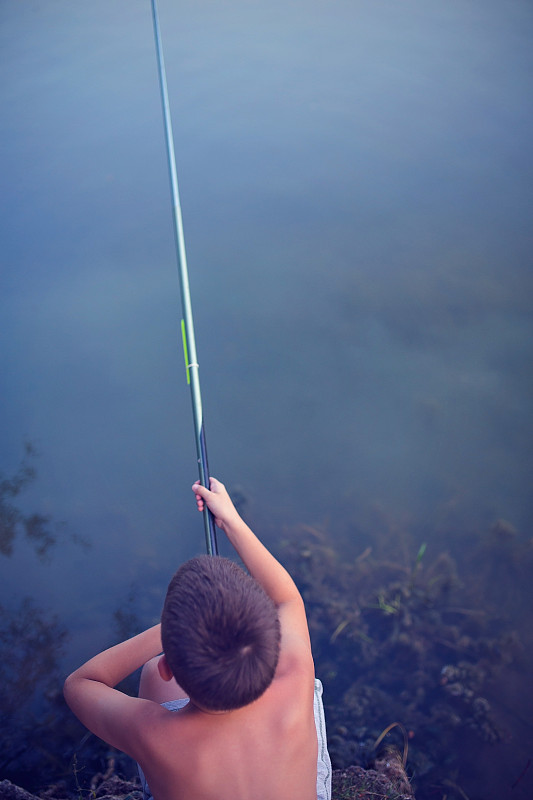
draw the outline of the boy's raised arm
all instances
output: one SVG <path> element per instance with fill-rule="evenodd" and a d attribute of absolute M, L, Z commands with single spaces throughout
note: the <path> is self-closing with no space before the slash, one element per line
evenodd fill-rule
<path fill-rule="evenodd" d="M 299 591 L 289 573 L 266 548 L 242 519 L 236 510 L 223 484 L 216 479 L 210 477 L 210 491 L 197 482 L 193 486 L 199 510 L 203 510 L 205 502 L 214 516 L 216 523 L 225 533 L 252 576 L 258 581 L 277 606 L 282 626 L 282 633 L 285 640 L 292 635 L 304 640 L 305 644 L 310 647 L 309 636 L 303 601 Z"/>
<path fill-rule="evenodd" d="M 141 737 L 139 733 L 139 722 L 142 716 L 138 713 L 141 705 L 145 708 L 151 705 L 148 701 L 130 697 L 114 688 L 118 683 L 152 658 L 160 653 L 162 649 L 160 627 L 158 623 L 144 632 L 106 650 L 93 657 L 67 677 L 64 686 L 64 696 L 69 707 L 86 727 L 109 744 L 127 753 L 138 760 Z"/>

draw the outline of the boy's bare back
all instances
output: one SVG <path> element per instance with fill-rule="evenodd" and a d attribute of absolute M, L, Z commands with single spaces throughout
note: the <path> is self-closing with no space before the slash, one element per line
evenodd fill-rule
<path fill-rule="evenodd" d="M 146 756 L 139 761 L 156 800 L 296 800 L 316 800 L 317 737 L 313 713 L 314 677 L 311 670 L 299 669 L 293 674 L 276 679 L 261 697 L 250 705 L 232 712 L 212 714 L 199 710 L 189 703 L 182 711 L 172 712 L 162 707 L 155 712 L 151 709 L 146 720 L 148 730 L 141 736 L 146 742 Z"/>

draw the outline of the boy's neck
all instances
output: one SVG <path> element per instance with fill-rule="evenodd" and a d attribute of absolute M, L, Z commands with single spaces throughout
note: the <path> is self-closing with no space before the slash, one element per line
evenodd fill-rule
<path fill-rule="evenodd" d="M 196 703 L 190 698 L 190 705 L 197 711 L 202 713 L 211 715 L 216 716 L 226 715 L 233 712 L 231 709 L 227 710 L 210 710 L 203 707 Z"/>

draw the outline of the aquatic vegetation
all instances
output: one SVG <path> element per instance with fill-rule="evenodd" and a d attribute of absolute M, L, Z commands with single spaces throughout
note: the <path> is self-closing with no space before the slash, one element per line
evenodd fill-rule
<path fill-rule="evenodd" d="M 62 697 L 60 666 L 68 633 L 56 615 L 50 614 L 29 596 L 16 603 L 13 597 L 6 597 L 5 603 L 0 604 L 0 643 L 2 654 L 0 665 L 0 771 L 11 778 L 22 775 L 26 784 L 35 777 L 40 781 L 44 776 L 61 773 L 65 767 L 62 749 L 74 737 L 80 738 L 80 729 L 74 725 Z M 24 538 L 43 565 L 49 561 L 56 545 L 66 538 L 85 547 L 87 543 L 73 535 L 65 536 L 64 526 L 55 522 L 52 517 L 38 512 L 28 513 L 22 509 L 21 496 L 38 475 L 34 464 L 37 453 L 34 445 L 27 443 L 17 469 L 9 476 L 0 473 L 0 555 L 4 557 L 0 562 L 6 570 L 9 566 L 7 559 L 14 553 L 16 544 Z"/>
<path fill-rule="evenodd" d="M 461 785 L 460 755 L 471 739 L 497 745 L 504 735 L 486 692 L 521 650 L 516 636 L 509 628 L 502 597 L 501 562 L 515 565 L 514 583 L 525 584 L 532 559 L 529 544 L 520 540 L 507 524 L 498 521 L 487 533 L 463 538 L 460 562 L 449 552 L 435 552 L 431 543 L 417 544 L 394 525 L 388 537 L 385 530 L 362 552 L 333 552 L 326 534 L 307 527 L 295 530 L 294 535 L 284 541 L 280 557 L 295 577 L 306 603 L 317 672 L 324 684 L 329 747 L 334 768 L 369 767 L 375 757 L 375 745 L 392 740 L 399 751 L 408 752 L 407 766 L 418 798 L 423 798 L 430 786 Z M 448 796 L 460 796 L 448 787 Z"/>
<path fill-rule="evenodd" d="M 393 728 L 398 727 L 401 731 L 403 735 L 404 739 L 404 745 L 402 758 L 401 760 L 402 766 L 405 770 L 407 760 L 408 746 L 408 733 L 402 723 L 398 722 L 393 722 L 385 728 L 385 729 L 378 737 L 374 743 L 373 748 L 375 751 L 379 745 L 385 737 Z"/>
<path fill-rule="evenodd" d="M 14 502 L 37 477 L 37 473 L 34 463 L 37 453 L 36 448 L 28 441 L 24 446 L 24 454 L 14 474 L 8 477 L 0 471 L 0 555 L 8 557 L 13 554 L 16 539 L 24 537 L 30 543 L 39 559 L 45 561 L 64 533 L 62 525 L 54 522 L 51 516 L 36 512 L 28 514 L 23 512 Z M 76 535 L 70 534 L 70 540 L 84 547 L 88 547 L 88 543 Z"/>
<path fill-rule="evenodd" d="M 0 553 L 5 556 L 10 556 L 13 552 L 15 539 L 21 531 L 35 544 L 38 555 L 43 558 L 56 541 L 49 529 L 50 518 L 40 514 L 26 515 L 16 507 L 13 501 L 36 477 L 36 472 L 33 462 L 35 450 L 32 444 L 26 442 L 24 455 L 15 473 L 9 478 L 0 473 Z"/>
<path fill-rule="evenodd" d="M 0 606 L 0 642 L 2 653 L 0 664 L 0 770 L 11 777 L 19 775 L 29 776 L 34 769 L 43 774 L 50 770 L 57 769 L 61 761 L 60 750 L 62 738 L 67 732 L 68 726 L 57 731 L 60 717 L 60 707 L 64 705 L 60 691 L 59 664 L 67 634 L 56 618 L 45 613 L 27 598 L 15 610 Z"/>

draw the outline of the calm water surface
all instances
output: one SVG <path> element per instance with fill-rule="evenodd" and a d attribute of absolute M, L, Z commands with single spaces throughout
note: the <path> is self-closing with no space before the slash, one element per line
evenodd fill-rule
<path fill-rule="evenodd" d="M 374 512 L 413 530 L 434 554 L 448 548 L 445 520 L 453 519 L 453 531 L 485 531 L 504 518 L 525 542 L 531 537 L 532 253 L 532 9 L 528 2 L 324 2 L 160 2 L 211 466 L 236 494 L 248 519 L 274 546 L 298 521 L 321 527 L 337 550 L 355 537 Z M 9 616 L 27 596 L 69 632 L 58 667 L 65 671 L 118 637 L 122 625 L 148 624 L 158 614 L 164 585 L 180 562 L 203 549 L 203 534 L 189 488 L 196 475 L 191 415 L 179 334 L 180 306 L 149 2 L 21 3 L 7 0 L 0 11 L 2 228 L 1 313 L 2 439 L 0 466 L 5 477 L 15 475 L 29 441 L 37 474 L 14 499 L 21 516 L 1 545 L 2 607 Z M 22 523 L 31 514 L 42 514 L 55 543 L 41 560 Z M 525 597 L 518 618 L 526 614 L 532 597 Z M 490 797 L 493 780 L 477 794 Z"/>

